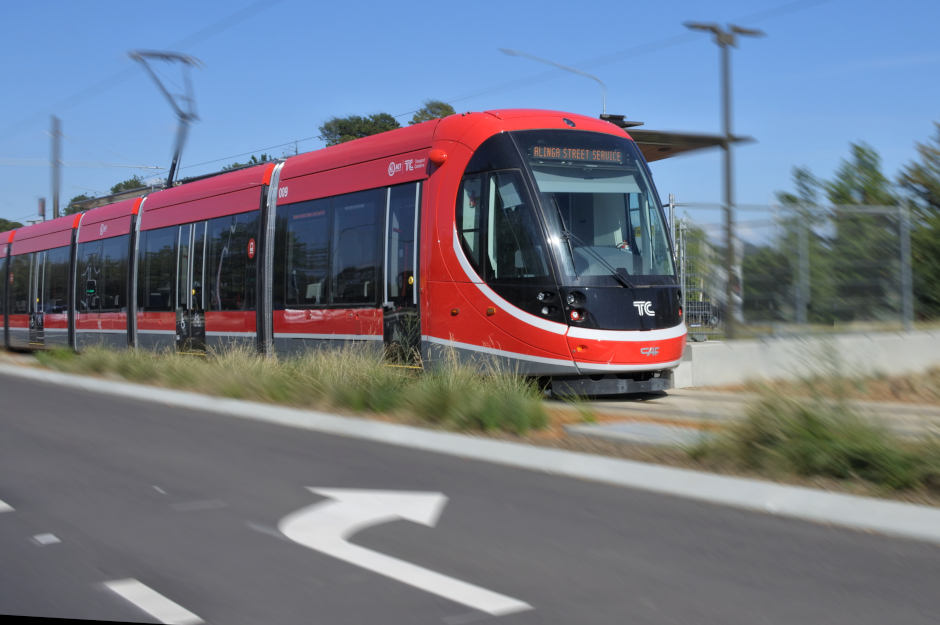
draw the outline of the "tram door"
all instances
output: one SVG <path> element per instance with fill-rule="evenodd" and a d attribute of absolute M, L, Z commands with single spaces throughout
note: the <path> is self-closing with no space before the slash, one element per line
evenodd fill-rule
<path fill-rule="evenodd" d="M 204 254 L 206 227 L 206 221 L 180 226 L 178 251 L 177 274 L 176 343 L 178 352 L 194 354 L 206 354 L 206 341 L 204 295 L 205 254 Z"/>
<path fill-rule="evenodd" d="M 385 230 L 384 295 L 383 305 L 384 341 L 394 354 L 406 362 L 413 362 L 420 347 L 421 330 L 419 317 L 417 264 L 418 260 L 418 209 L 420 197 L 420 182 L 392 187 L 388 190 Z"/>
<path fill-rule="evenodd" d="M 43 251 L 30 254 L 29 303 L 28 311 L 29 337 L 29 346 L 44 346 L 45 342 L 44 329 L 44 315 L 43 286 L 47 252 Z"/>

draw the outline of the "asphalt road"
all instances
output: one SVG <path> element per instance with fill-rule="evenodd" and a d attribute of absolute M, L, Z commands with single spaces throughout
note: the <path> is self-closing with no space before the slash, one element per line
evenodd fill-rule
<path fill-rule="evenodd" d="M 15 510 L 0 513 L 0 614 L 144 622 L 161 622 L 104 585 L 115 580 L 134 579 L 209 624 L 457 624 L 471 622 L 517 624 L 706 624 L 937 623 L 940 619 L 940 549 L 935 545 L 872 535 L 386 445 L 103 396 L 0 376 L 0 499 Z M 352 543 L 531 605 L 533 609 L 496 617 L 335 558 L 288 539 L 276 528 L 283 517 L 325 499 L 306 487 L 440 492 L 449 497 L 435 528 L 399 519 L 355 532 Z M 41 545 L 33 537 L 52 533 L 61 543 Z"/>

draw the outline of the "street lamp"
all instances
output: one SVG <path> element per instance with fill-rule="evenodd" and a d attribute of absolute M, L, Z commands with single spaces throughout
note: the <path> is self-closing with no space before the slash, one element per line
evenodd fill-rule
<path fill-rule="evenodd" d="M 526 58 L 550 65 L 569 72 L 592 79 L 598 83 L 601 89 L 602 101 L 602 113 L 606 114 L 606 97 L 607 89 L 605 83 L 595 76 L 586 72 L 545 59 L 526 53 L 511 49 L 499 48 L 500 51 L 509 56 L 517 56 Z"/>
<path fill-rule="evenodd" d="M 723 101 L 723 127 L 724 141 L 722 147 L 724 151 L 724 201 L 726 236 L 726 250 L 725 267 L 727 275 L 726 284 L 724 322 L 726 339 L 734 339 L 734 318 L 732 312 L 732 274 L 734 253 L 733 248 L 733 199 L 732 176 L 731 145 L 734 139 L 731 129 L 730 59 L 729 47 L 737 47 L 737 36 L 762 36 L 766 34 L 759 30 L 730 25 L 727 30 L 714 23 L 685 22 L 684 26 L 690 29 L 710 32 L 715 35 L 715 41 L 721 51 L 721 61 Z"/>

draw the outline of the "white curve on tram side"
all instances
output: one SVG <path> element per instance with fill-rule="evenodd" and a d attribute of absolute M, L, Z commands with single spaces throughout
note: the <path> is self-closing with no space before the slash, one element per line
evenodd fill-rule
<path fill-rule="evenodd" d="M 645 331 L 619 331 L 572 327 L 548 321 L 529 314 L 508 303 L 485 285 L 469 263 L 461 247 L 455 225 L 453 232 L 453 240 L 454 250 L 460 264 L 467 276 L 488 298 L 514 317 L 528 324 L 559 334 L 566 334 L 572 338 L 580 338 L 607 341 L 628 342 L 642 342 L 678 338 L 688 333 L 683 321 L 673 328 Z"/>
<path fill-rule="evenodd" d="M 575 368 L 576 364 L 572 360 L 567 360 L 541 357 L 487 347 L 424 335 L 422 339 L 433 343 L 493 355 L 545 364 Z"/>
<path fill-rule="evenodd" d="M 543 319 L 525 312 L 514 306 L 499 296 L 487 286 L 473 269 L 463 252 L 459 240 L 455 223 L 453 231 L 453 242 L 454 250 L 460 264 L 466 275 L 485 296 L 493 303 L 509 314 L 525 323 L 556 334 L 565 335 L 568 330 L 568 326 Z"/>
<path fill-rule="evenodd" d="M 571 327 L 568 333 L 569 338 L 577 338 L 619 342 L 643 342 L 663 340 L 678 338 L 687 335 L 687 330 L 683 321 L 675 327 L 655 330 L 641 331 L 628 331 L 602 330 L 579 327 Z"/>

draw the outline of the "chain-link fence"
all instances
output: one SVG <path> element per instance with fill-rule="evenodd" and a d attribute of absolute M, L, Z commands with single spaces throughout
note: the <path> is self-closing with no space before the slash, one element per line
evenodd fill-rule
<path fill-rule="evenodd" d="M 736 206 L 731 301 L 726 303 L 725 234 L 721 206 L 703 204 L 676 204 L 673 200 L 669 208 L 672 215 L 679 211 L 683 215 L 674 219 L 674 234 L 684 302 L 684 316 L 692 340 L 721 339 L 726 316 L 732 315 L 739 336 L 782 335 L 797 333 L 911 329 L 913 314 L 909 217 L 904 206 Z"/>

